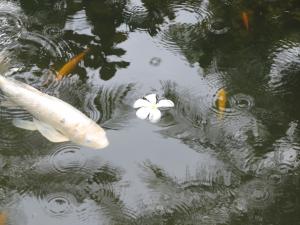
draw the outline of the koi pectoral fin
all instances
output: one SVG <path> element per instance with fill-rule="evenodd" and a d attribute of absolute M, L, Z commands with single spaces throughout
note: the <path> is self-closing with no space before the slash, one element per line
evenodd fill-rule
<path fill-rule="evenodd" d="M 14 126 L 22 129 L 30 130 L 32 131 L 37 130 L 37 128 L 34 123 L 34 122 L 26 120 L 18 119 L 13 119 L 12 123 L 13 123 Z"/>
<path fill-rule="evenodd" d="M 34 118 L 33 120 L 36 127 L 39 132 L 46 138 L 50 141 L 53 142 L 63 142 L 68 141 L 70 140 L 66 137 L 60 132 L 53 127 L 45 123 Z"/>

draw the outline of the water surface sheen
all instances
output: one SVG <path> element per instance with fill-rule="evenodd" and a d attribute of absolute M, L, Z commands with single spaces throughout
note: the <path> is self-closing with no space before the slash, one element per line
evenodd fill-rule
<path fill-rule="evenodd" d="M 88 149 L 69 142 L 56 144 L 48 141 L 37 132 L 19 129 L 12 125 L 13 118 L 31 119 L 31 115 L 18 107 L 0 107 L 0 208 L 1 218 L 5 216 L 8 225 L 50 225 L 54 224 L 69 225 L 203 225 L 238 224 L 261 225 L 300 225 L 300 116 L 299 112 L 300 60 L 300 0 L 254 0 L 250 1 L 178 0 L 105 0 L 1 0 L 0 5 L 0 50 L 10 64 L 0 67 L 0 72 L 30 85 L 70 103 L 105 128 L 111 145 L 101 150 Z M 138 119 L 132 106 L 134 101 L 150 93 L 156 93 L 158 97 L 172 100 L 176 107 L 162 112 L 162 119 L 155 124 Z M 67 77 L 59 81 L 51 79 L 64 64 L 88 48 L 89 52 Z M 220 108 L 220 91 L 226 91 L 224 107 Z M 0 102 L 6 98 L 0 92 Z"/>

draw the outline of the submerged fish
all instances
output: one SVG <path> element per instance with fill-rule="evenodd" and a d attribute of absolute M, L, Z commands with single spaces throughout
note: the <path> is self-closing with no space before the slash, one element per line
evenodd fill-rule
<path fill-rule="evenodd" d="M 66 76 L 71 73 L 78 64 L 90 50 L 90 48 L 88 48 L 81 52 L 81 53 L 74 57 L 63 66 L 56 74 L 56 80 L 60 80 L 65 76 Z"/>
<path fill-rule="evenodd" d="M 225 90 L 226 89 L 221 88 L 217 93 L 217 105 L 219 113 L 219 115 L 222 119 L 226 106 L 227 100 L 227 94 Z"/>
<path fill-rule="evenodd" d="M 249 31 L 249 17 L 247 12 L 243 11 L 241 16 L 242 16 L 243 25 L 244 25 L 247 31 Z"/>
<path fill-rule="evenodd" d="M 7 214 L 3 212 L 1 212 L 0 215 L 0 225 L 6 225 L 7 218 Z"/>
<path fill-rule="evenodd" d="M 77 144 L 97 149 L 106 147 L 109 144 L 104 130 L 96 123 L 81 112 L 69 104 L 57 98 L 41 92 L 31 86 L 13 79 L 7 78 L 0 75 L 0 88 L 8 100 L 0 104 L 7 107 L 15 105 L 28 111 L 33 117 L 33 121 L 17 119 L 13 119 L 13 124 L 17 127 L 29 130 L 38 130 L 44 137 L 53 142 L 60 142 L 71 141 Z"/>

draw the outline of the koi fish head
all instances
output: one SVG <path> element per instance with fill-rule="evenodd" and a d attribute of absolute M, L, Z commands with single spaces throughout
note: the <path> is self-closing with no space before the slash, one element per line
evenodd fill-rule
<path fill-rule="evenodd" d="M 109 145 L 109 141 L 108 140 L 105 132 L 101 127 L 96 124 L 94 126 L 90 127 L 88 131 L 85 135 L 83 142 L 83 143 L 80 144 L 94 149 L 99 149 L 107 147 Z"/>

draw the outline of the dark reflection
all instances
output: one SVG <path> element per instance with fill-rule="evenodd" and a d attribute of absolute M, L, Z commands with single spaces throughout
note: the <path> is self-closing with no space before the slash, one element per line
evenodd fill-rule
<path fill-rule="evenodd" d="M 193 180 L 187 180 L 181 188 L 184 187 L 194 191 L 209 191 L 215 195 L 217 190 L 222 190 L 222 205 L 226 210 L 222 212 L 226 216 L 223 221 L 227 223 L 232 220 L 241 222 L 250 217 L 250 221 L 268 221 L 268 211 L 270 214 L 275 206 L 281 208 L 286 206 L 276 204 L 277 198 L 281 198 L 286 186 L 285 182 L 291 178 L 298 180 L 297 172 L 299 169 L 299 128 L 298 122 L 291 122 L 284 136 L 278 139 L 273 142 L 269 140 L 270 136 L 266 132 L 267 128 L 257 120 L 255 114 L 246 111 L 241 107 L 241 112 L 237 113 L 233 116 L 228 115 L 221 121 L 217 119 L 217 114 L 204 107 L 204 100 L 200 98 L 194 98 L 187 95 L 187 91 L 181 90 L 176 84 L 166 83 L 165 88 L 166 96 L 174 101 L 177 106 L 174 111 L 168 112 L 172 115 L 167 116 L 160 122 L 163 127 L 167 125 L 161 132 L 164 135 L 170 136 L 181 140 L 195 150 L 201 152 L 205 151 L 216 156 L 220 161 L 228 163 L 227 167 L 231 173 L 237 175 L 234 180 L 229 181 L 230 186 L 215 181 L 226 180 L 221 176 L 226 174 L 224 170 L 225 166 L 222 166 L 223 171 L 216 172 L 211 179 L 214 182 L 205 182 L 205 178 L 210 177 L 213 173 L 213 168 L 209 168 L 210 175 L 204 170 L 197 176 L 196 182 Z M 207 217 L 208 221 L 202 223 L 215 223 L 219 219 L 214 217 L 221 214 L 216 212 L 218 205 L 208 211 L 213 211 L 214 218 Z M 265 150 L 270 149 L 262 155 L 261 148 L 257 148 L 252 139 L 253 138 L 264 141 L 263 145 Z M 159 179 L 170 180 L 171 178 L 165 175 L 160 168 L 156 168 Z M 189 208 L 184 206 L 181 213 L 188 209 L 189 220 L 191 211 L 195 210 L 194 205 Z M 226 189 L 230 187 L 227 194 L 229 199 L 225 201 L 226 195 Z M 170 183 L 169 188 L 173 188 L 177 186 Z M 231 203 L 225 207 L 225 202 Z M 189 221 L 187 224 L 197 224 Z M 240 180 L 246 181 L 241 185 Z M 185 93 L 184 97 L 178 93 Z M 155 185 L 156 190 L 161 187 Z M 256 213 L 263 209 L 263 213 Z M 179 220 L 181 224 L 185 224 L 183 221 Z M 197 101 L 196 105 L 190 104 Z M 299 208 L 299 204 L 293 207 Z M 177 210 L 174 216 L 178 216 Z M 198 222 L 202 220 L 197 217 Z M 205 215 L 210 215 L 206 211 Z M 185 195 L 185 204 L 187 199 Z M 295 218 L 295 211 L 293 215 Z"/>
<path fill-rule="evenodd" d="M 90 199 L 99 206 L 98 210 L 110 221 L 110 224 L 131 224 L 132 217 L 132 213 L 121 201 L 118 194 L 115 189 L 117 182 L 120 181 L 122 173 L 120 169 L 103 160 L 92 155 L 89 156 L 81 150 L 75 146 L 63 144 L 54 149 L 50 150 L 50 156 L 41 156 L 34 159 L 29 157 L 22 157 L 6 158 L 7 164 L 2 166 L 1 179 L 1 185 L 10 189 L 12 193 L 16 192 L 13 196 L 7 195 L 6 200 L 1 202 L 3 204 L 13 204 L 14 201 L 20 201 L 25 198 L 36 198 L 41 208 L 51 217 L 59 217 L 66 216 L 70 214 L 76 217 L 79 215 L 84 216 L 88 213 L 88 208 L 82 208 L 82 213 L 75 209 L 82 205 L 84 207 L 84 202 Z M 70 156 L 75 153 L 77 156 Z"/>
<path fill-rule="evenodd" d="M 22 224 L 26 217 L 43 221 L 47 224 L 55 224 L 54 218 L 69 224 L 181 224 L 299 224 L 299 169 L 300 165 L 299 122 L 299 84 L 300 61 L 299 14 L 300 6 L 298 0 L 279 1 L 203 1 L 199 0 L 181 1 L 133 1 L 61 0 L 25 1 L 0 2 L 0 47 L 9 49 L 10 69 L 0 65 L 0 72 L 22 81 L 75 106 L 109 131 L 112 136 L 122 135 L 122 131 L 136 136 L 133 142 L 152 140 L 158 132 L 160 142 L 177 143 L 178 149 L 170 149 L 162 145 L 160 152 L 151 154 L 156 143 L 152 143 L 134 151 L 130 152 L 136 143 L 126 143 L 121 150 L 113 147 L 109 150 L 114 157 L 105 152 L 92 152 L 70 143 L 54 144 L 47 141 L 36 132 L 23 131 L 12 126 L 11 120 L 15 118 L 31 118 L 26 112 L 18 108 L 0 106 L 0 202 L 3 209 L 11 208 L 11 224 Z M 149 92 L 157 92 L 176 103 L 174 108 L 164 112 L 161 121 L 153 126 L 157 132 L 146 138 L 130 131 L 136 127 L 132 102 Z M 67 78 L 59 82 L 52 81 L 45 86 L 43 80 L 52 75 L 74 56 L 88 48 L 92 49 Z M 216 94 L 222 87 L 229 97 L 221 119 L 216 102 Z M 185 164 L 185 175 L 176 174 L 189 150 L 202 160 Z M 163 51 L 153 54 L 149 48 L 153 42 L 172 56 Z M 182 159 L 168 167 L 173 151 Z M 145 38 L 141 43 L 130 42 L 133 35 Z M 243 22 L 243 11 L 249 18 L 248 29 Z M 154 83 L 150 76 L 158 75 L 163 81 Z M 165 82 L 164 74 L 172 73 L 172 81 Z M 140 47 L 137 58 L 129 54 Z M 179 62 L 186 66 L 177 71 Z M 159 154 L 159 160 L 155 161 L 154 154 Z M 153 129 L 145 125 L 144 130 Z M 193 68 L 199 71 L 193 75 Z M 195 86 L 185 81 L 191 80 Z"/>
<path fill-rule="evenodd" d="M 21 6 L 28 17 L 28 23 L 26 29 L 33 32 L 42 33 L 61 50 L 61 54 L 50 58 L 46 65 L 37 65 L 41 68 L 47 68 L 52 62 L 56 70 L 63 66 L 71 57 L 80 53 L 87 45 L 91 50 L 84 62 L 85 67 L 78 67 L 72 72 L 78 74 L 82 79 L 86 79 L 87 75 L 86 68 L 90 67 L 94 69 L 100 68 L 99 75 L 103 80 L 108 80 L 112 78 L 118 69 L 127 67 L 129 63 L 122 60 L 115 61 L 110 59 L 111 55 L 120 58 L 125 54 L 125 50 L 116 46 L 127 39 L 127 34 L 122 32 L 116 31 L 123 21 L 121 16 L 126 2 L 114 2 L 84 1 L 80 2 L 64 1 L 20 1 Z M 42 44 L 40 48 L 44 48 L 46 44 Z M 36 56 L 38 53 L 31 53 Z M 40 59 L 45 63 L 46 60 Z M 47 10 L 49 8 L 54 10 Z"/>

